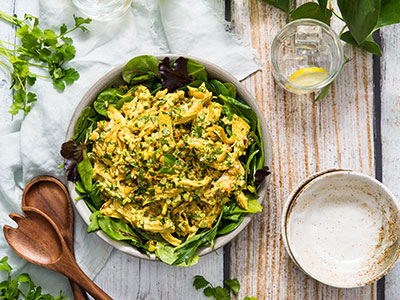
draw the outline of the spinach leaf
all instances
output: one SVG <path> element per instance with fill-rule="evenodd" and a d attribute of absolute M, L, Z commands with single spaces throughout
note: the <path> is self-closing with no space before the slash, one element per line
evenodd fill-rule
<path fill-rule="evenodd" d="M 222 213 L 221 213 L 215 225 L 209 230 L 199 234 L 197 234 L 176 248 L 175 250 L 177 258 L 173 263 L 173 265 L 179 265 L 182 263 L 189 263 L 191 259 L 195 256 L 195 251 L 201 246 L 209 244 L 212 248 L 214 245 L 214 240 L 216 236 L 219 224 L 222 218 Z"/>
<path fill-rule="evenodd" d="M 237 215 L 237 220 L 230 222 L 228 222 L 220 227 L 218 230 L 218 236 L 227 234 L 233 231 L 240 226 L 241 222 L 242 223 L 245 216 L 245 213 Z"/>
<path fill-rule="evenodd" d="M 86 132 L 90 124 L 92 123 L 90 119 L 96 116 L 96 112 L 91 106 L 87 106 L 89 107 L 84 108 L 81 113 L 76 122 L 75 127 L 74 129 L 75 133 L 72 139 L 77 143 L 80 144 L 81 141 L 84 140 L 85 136 L 86 136 Z"/>
<path fill-rule="evenodd" d="M 136 83 L 154 79 L 156 77 L 151 76 L 158 73 L 160 61 L 153 56 L 149 55 L 141 55 L 143 56 L 138 56 L 132 59 L 127 63 L 123 69 L 122 74 L 123 80 L 128 83 Z"/>
<path fill-rule="evenodd" d="M 374 54 L 378 56 L 382 56 L 382 53 L 380 48 L 378 44 L 373 40 L 372 36 L 368 36 L 365 41 L 360 44 L 358 44 L 352 35 L 349 31 L 347 31 L 342 34 L 340 38 L 344 41 L 357 47 L 367 51 Z"/>
<path fill-rule="evenodd" d="M 289 11 L 292 5 L 293 1 L 294 0 L 263 0 L 270 4 L 286 12 L 290 12 Z"/>
<path fill-rule="evenodd" d="M 381 8 L 378 20 L 376 27 L 378 28 L 389 25 L 395 24 L 400 22 L 400 1 L 398 0 L 381 0 Z"/>
<path fill-rule="evenodd" d="M 197 80 L 199 80 L 205 82 L 208 80 L 208 74 L 203 65 L 191 59 L 188 59 L 187 66 L 187 72 L 189 76 Z"/>
<path fill-rule="evenodd" d="M 98 95 L 98 96 L 93 105 L 95 110 L 100 114 L 106 117 L 108 117 L 107 112 L 109 106 L 117 104 L 118 102 L 122 97 L 125 93 L 125 91 L 121 89 L 117 88 L 108 88 L 104 90 Z"/>
<path fill-rule="evenodd" d="M 228 97 L 230 96 L 228 88 L 221 82 L 219 80 L 213 79 L 208 82 L 209 87 L 210 86 L 212 94 L 217 96 L 220 95 L 226 96 Z"/>
<path fill-rule="evenodd" d="M 85 151 L 84 154 L 84 158 L 78 165 L 78 171 L 79 173 L 84 187 L 87 192 L 91 192 L 93 190 L 92 189 L 93 167 Z"/>
<path fill-rule="evenodd" d="M 120 99 L 119 99 L 115 106 L 117 109 L 121 109 L 124 103 L 132 101 L 135 98 L 132 96 L 124 96 Z"/>
<path fill-rule="evenodd" d="M 96 231 L 100 229 L 100 227 L 98 221 L 98 216 L 100 215 L 100 211 L 96 211 L 92 213 L 89 218 L 90 222 L 90 223 L 87 230 L 88 233 Z"/>
<path fill-rule="evenodd" d="M 92 187 L 92 189 L 89 194 L 90 196 L 91 201 L 96 209 L 100 209 L 103 203 L 103 202 L 101 199 L 101 195 L 100 190 L 97 184 L 93 184 Z"/>
<path fill-rule="evenodd" d="M 374 29 L 377 24 L 380 13 L 381 0 L 365 0 L 361 1 L 343 0 L 338 0 L 337 2 L 343 18 L 351 33 L 355 40 L 359 45 L 363 43 L 371 33 Z"/>
<path fill-rule="evenodd" d="M 236 93 L 237 93 L 235 85 L 234 85 L 231 83 L 224 83 L 225 87 L 227 88 L 229 93 L 228 95 L 233 98 L 236 98 Z"/>
<path fill-rule="evenodd" d="M 224 106 L 228 108 L 230 112 L 236 114 L 248 122 L 253 130 L 256 130 L 257 126 L 257 119 L 258 119 L 255 113 L 250 106 L 247 105 L 240 101 L 228 96 L 219 95 L 219 96 L 223 101 Z"/>
<path fill-rule="evenodd" d="M 91 222 L 88 228 L 88 232 L 92 232 L 96 230 L 101 229 L 111 238 L 115 240 L 124 241 L 129 241 L 133 245 L 140 248 L 146 247 L 135 233 L 130 227 L 130 226 L 121 219 L 117 219 L 111 218 L 102 214 L 98 210 L 89 217 Z"/>
<path fill-rule="evenodd" d="M 168 264 L 171 265 L 177 260 L 178 256 L 173 247 L 161 242 L 157 242 L 155 254 L 159 259 Z M 185 266 L 183 267 L 191 266 L 197 263 L 199 259 L 198 255 L 194 255 L 189 261 L 180 263 L 178 266 Z"/>
<path fill-rule="evenodd" d="M 291 20 L 295 20 L 305 18 L 310 18 L 319 20 L 327 24 L 328 25 L 330 25 L 330 19 L 332 15 L 331 11 L 325 8 L 321 8 L 321 6 L 316 3 L 312 2 L 307 2 L 300 6 L 290 13 L 290 18 Z M 326 6 L 326 2 L 325 0 L 325 4 Z"/>

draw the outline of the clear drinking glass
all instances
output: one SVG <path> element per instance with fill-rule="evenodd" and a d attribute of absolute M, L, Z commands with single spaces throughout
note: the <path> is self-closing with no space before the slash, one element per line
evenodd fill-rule
<path fill-rule="evenodd" d="M 336 77 L 342 68 L 344 61 L 343 48 L 340 39 L 332 29 L 324 23 L 313 19 L 300 19 L 289 23 L 281 29 L 273 41 L 271 51 L 272 72 L 275 79 L 280 86 L 291 92 L 298 94 L 304 94 L 317 91 L 332 82 Z"/>
<path fill-rule="evenodd" d="M 104 22 L 112 20 L 120 16 L 126 12 L 131 5 L 132 0 L 72 0 L 75 6 L 83 13 L 87 16 L 93 19 Z"/>

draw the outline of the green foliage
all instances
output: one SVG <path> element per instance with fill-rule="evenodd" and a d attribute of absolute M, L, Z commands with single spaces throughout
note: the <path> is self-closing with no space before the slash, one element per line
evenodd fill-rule
<path fill-rule="evenodd" d="M 194 278 L 193 285 L 196 290 L 203 289 L 203 294 L 207 297 L 212 297 L 216 300 L 228 300 L 232 299 L 230 296 L 230 289 L 236 296 L 240 289 L 240 282 L 236 279 L 225 279 L 224 282 L 227 288 L 220 286 L 215 287 L 201 275 L 196 275 Z M 258 300 L 257 298 L 253 297 L 247 297 L 243 300 Z"/>
<path fill-rule="evenodd" d="M 107 113 L 108 107 L 112 105 L 116 105 L 122 97 L 122 96 L 126 91 L 123 90 L 118 88 L 107 88 L 100 93 L 97 98 L 94 102 L 93 106 L 94 108 L 99 114 L 105 116 L 103 117 L 108 117 Z"/>
<path fill-rule="evenodd" d="M 85 151 L 84 154 L 84 158 L 78 165 L 78 171 L 84 187 L 87 192 L 91 192 L 92 190 L 92 186 L 93 168 L 91 163 Z"/>
<path fill-rule="evenodd" d="M 360 44 L 358 44 L 356 40 L 354 38 L 349 31 L 345 31 L 340 37 L 342 40 L 348 43 L 374 54 L 378 56 L 381 56 L 382 54 L 381 50 L 378 44 L 373 40 L 372 36 L 370 36 Z"/>
<path fill-rule="evenodd" d="M 75 188 L 80 195 L 79 199 L 83 199 L 93 213 L 90 218 L 89 232 L 102 230 L 113 239 L 127 241 L 144 252 L 150 253 L 149 245 L 151 241 L 151 251 L 155 251 L 155 255 L 167 264 L 182 266 L 189 266 L 198 262 L 199 258 L 195 251 L 202 246 L 214 246 L 215 237 L 234 231 L 240 225 L 247 214 L 259 212 L 263 209 L 254 197 L 256 193 L 256 186 L 254 182 L 255 172 L 264 166 L 264 156 L 260 122 L 252 108 L 236 98 L 236 87 L 230 83 L 223 83 L 214 79 L 208 80 L 208 75 L 203 65 L 188 58 L 187 63 L 187 72 L 184 76 L 189 76 L 195 80 L 188 84 L 200 86 L 204 81 L 214 95 L 219 96 L 219 100 L 223 106 L 223 112 L 228 118 L 232 118 L 235 113 L 250 123 L 252 137 L 249 141 L 249 153 L 243 159 L 242 163 L 246 171 L 246 177 L 249 191 L 244 192 L 248 200 L 248 210 L 241 209 L 234 200 L 228 204 L 229 208 L 224 208 L 217 221 L 211 229 L 201 229 L 192 237 L 177 247 L 173 247 L 164 240 L 160 234 L 152 234 L 130 225 L 126 224 L 123 220 L 107 217 L 98 212 L 102 204 L 98 187 L 92 181 L 92 168 L 89 158 L 85 157 L 78 165 L 78 170 L 80 177 L 76 182 Z M 119 106 L 126 91 L 119 88 L 107 88 L 99 94 L 92 107 L 85 108 L 78 119 L 75 128 L 75 134 L 72 142 L 75 146 L 83 143 L 86 150 L 91 146 L 88 137 L 91 131 L 95 128 L 97 121 L 107 118 L 107 110 L 110 105 Z M 150 92 L 155 93 L 161 85 L 161 77 L 156 73 L 161 61 L 154 57 L 146 55 L 136 57 L 129 61 L 123 70 L 122 76 L 132 90 L 141 79 L 150 88 Z M 158 173 L 175 174 L 173 167 L 177 161 L 173 155 L 168 153 L 162 153 L 163 163 Z M 151 159 L 156 162 L 156 155 L 163 150 L 159 149 L 154 152 Z M 226 132 L 230 133 L 230 128 L 226 126 Z M 178 89 L 183 89 L 187 88 L 186 84 Z M 163 68 L 169 68 L 164 62 Z"/>
<path fill-rule="evenodd" d="M 395 24 L 400 22 L 400 1 L 396 0 L 381 0 L 381 8 L 378 20 L 376 27 L 378 28 L 389 25 Z"/>
<path fill-rule="evenodd" d="M 298 7 L 290 13 L 290 20 L 295 20 L 303 18 L 309 18 L 316 19 L 325 23 L 330 26 L 330 19 L 332 15 L 332 11 L 329 10 L 325 8 L 322 8 L 319 4 L 312 2 L 308 2 Z"/>
<path fill-rule="evenodd" d="M 303 4 L 290 12 L 287 8 L 287 0 L 265 0 L 269 3 L 290 14 L 289 20 L 295 20 L 305 18 L 311 18 L 319 20 L 329 25 L 332 14 L 343 20 L 346 24 L 342 30 L 348 27 L 348 31 L 340 35 L 341 39 L 346 42 L 376 55 L 382 55 L 381 51 L 378 45 L 372 40 L 372 33 L 376 30 L 384 26 L 395 24 L 400 22 L 400 1 L 396 0 L 365 0 L 361 1 L 347 0 L 337 0 L 338 5 L 340 10 L 341 16 L 330 7 L 327 7 L 328 0 L 318 0 L 318 4 L 310 1 Z"/>
<path fill-rule="evenodd" d="M 371 34 L 375 27 L 379 17 L 381 0 L 365 0 L 361 1 L 347 0 L 337 0 L 339 8 L 348 28 L 352 35 L 359 45 L 365 41 L 367 37 Z"/>
<path fill-rule="evenodd" d="M 63 91 L 66 85 L 69 85 L 79 79 L 79 73 L 73 68 L 64 69 L 64 64 L 71 60 L 75 57 L 76 50 L 72 44 L 72 40 L 64 35 L 79 28 L 84 31 L 88 30 L 82 25 L 90 23 L 91 19 L 85 19 L 74 16 L 75 23 L 75 27 L 69 30 L 65 24 L 61 25 L 59 35 L 50 29 L 43 30 L 38 27 L 39 23 L 39 19 L 31 15 L 27 15 L 21 20 L 0 11 L 0 19 L 18 28 L 15 33 L 20 42 L 20 45 L 11 44 L 4 41 L 0 41 L 0 66 L 10 73 L 11 79 L 11 87 L 14 91 L 14 101 L 9 112 L 14 115 L 20 111 L 24 111 L 25 115 L 29 113 L 32 103 L 37 101 L 36 94 L 27 91 L 27 85 L 31 86 L 35 84 L 37 77 L 47 78 L 52 80 L 53 86 L 58 90 Z M 39 75 L 30 72 L 30 67 L 34 66 L 46 70 L 49 76 Z M 5 45 L 9 45 L 15 47 L 15 49 L 6 47 Z"/>
<path fill-rule="evenodd" d="M 0 271 L 7 272 L 7 279 L 0 283 L 0 298 L 10 300 L 18 300 L 22 299 L 29 300 L 62 300 L 67 298 L 63 296 L 63 292 L 60 291 L 59 295 L 55 297 L 49 294 L 42 294 L 42 288 L 34 284 L 28 274 L 24 273 L 15 278 L 11 275 L 12 267 L 8 263 L 8 258 L 7 256 L 0 259 Z"/>

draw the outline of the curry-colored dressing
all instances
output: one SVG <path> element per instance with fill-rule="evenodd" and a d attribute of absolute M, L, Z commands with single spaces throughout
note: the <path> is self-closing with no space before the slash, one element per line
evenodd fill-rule
<path fill-rule="evenodd" d="M 190 238 L 201 228 L 211 228 L 221 211 L 223 204 L 234 198 L 242 208 L 247 209 L 248 200 L 242 190 L 246 190 L 245 171 L 239 159 L 250 143 L 250 126 L 236 114 L 231 119 L 222 114 L 222 105 L 213 100 L 212 94 L 203 85 L 198 88 L 189 88 L 187 98 L 182 90 L 170 93 L 166 90 L 159 91 L 154 97 L 145 86 L 135 86 L 128 93 L 134 95 L 134 99 L 123 104 L 120 110 L 110 105 L 107 112 L 110 120 L 101 120 L 89 138 L 93 143 L 92 151 L 88 153 L 94 167 L 93 174 L 95 182 L 99 187 L 104 204 L 99 212 L 105 215 L 116 218 L 121 218 L 138 228 L 158 233 L 172 245 L 177 246 L 185 239 Z"/>

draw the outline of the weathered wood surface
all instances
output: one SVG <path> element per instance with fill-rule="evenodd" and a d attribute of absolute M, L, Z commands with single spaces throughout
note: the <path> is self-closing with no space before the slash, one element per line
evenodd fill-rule
<path fill-rule="evenodd" d="M 248 227 L 231 243 L 228 264 L 231 278 L 237 277 L 243 286 L 238 299 L 242 299 L 246 296 L 255 296 L 260 299 L 376 299 L 376 285 L 350 290 L 332 288 L 319 283 L 305 275 L 290 261 L 283 247 L 280 235 L 280 213 L 287 196 L 300 180 L 316 171 L 333 167 L 350 168 L 373 176 L 375 164 L 374 157 L 372 56 L 350 47 L 346 48 L 346 56 L 354 58 L 340 74 L 327 98 L 320 103 L 314 104 L 310 96 L 295 96 L 285 92 L 275 84 L 271 76 L 269 58 L 272 38 L 285 23 L 285 16 L 276 9 L 260 0 L 234 0 L 232 4 L 233 31 L 258 52 L 263 70 L 247 78 L 244 83 L 257 99 L 265 114 L 273 141 L 273 174 L 268 196 L 264 203 L 264 212 L 255 217 Z M 137 259 L 114 250 L 105 266 L 95 279 L 96 283 L 117 300 L 132 299 L 207 299 L 191 287 L 193 275 L 201 274 L 216 284 L 221 284 L 224 272 L 222 251 L 208 255 L 195 267 L 183 269 Z M 398 140 L 400 89 L 399 85 L 400 75 L 397 69 L 400 64 L 399 52 L 400 46 L 400 25 L 382 30 L 384 53 L 382 64 L 382 134 L 383 160 L 383 180 L 399 198 L 400 192 L 398 185 L 399 176 L 396 169 L 399 160 L 397 148 Z M 1 0 L 0 10 L 21 15 L 26 12 L 38 15 L 38 0 Z M 0 122 L 7 122 L 12 119 L 7 112 L 11 101 L 8 75 L 0 70 Z M 386 278 L 386 299 L 400 299 L 400 267 L 396 267 Z M 0 38 L 11 42 L 15 39 L 13 29 L 0 23 Z"/>
<path fill-rule="evenodd" d="M 348 168 L 374 175 L 373 114 L 372 56 L 351 48 L 345 48 L 346 56 L 354 58 L 344 69 L 337 79 L 329 95 L 319 103 L 313 103 L 311 96 L 297 96 L 289 94 L 275 84 L 272 78 L 269 59 L 271 43 L 278 30 L 285 24 L 285 15 L 278 10 L 260 0 L 233 1 L 233 10 L 234 30 L 257 51 L 262 63 L 262 71 L 251 76 L 244 83 L 256 98 L 265 113 L 272 138 L 273 152 L 272 178 L 268 196 L 264 204 L 264 212 L 255 217 L 248 228 L 239 235 L 231 245 L 231 276 L 238 278 L 242 285 L 238 299 L 243 299 L 245 295 L 255 296 L 261 299 L 374 299 L 376 292 L 375 284 L 356 289 L 337 289 L 321 284 L 307 276 L 292 263 L 285 251 L 280 234 L 280 214 L 286 198 L 299 181 L 310 174 L 323 169 L 335 167 Z"/>
<path fill-rule="evenodd" d="M 382 78 L 381 85 L 381 98 L 382 100 L 381 115 L 382 159 L 383 183 L 391 190 L 400 202 L 400 175 L 399 171 L 400 161 L 400 84 L 400 25 L 395 25 L 381 30 L 381 34 L 383 45 L 383 56 L 381 62 L 381 74 Z M 397 265 L 386 277 L 386 300 L 396 300 L 400 299 L 400 265 L 398 262 Z"/>

